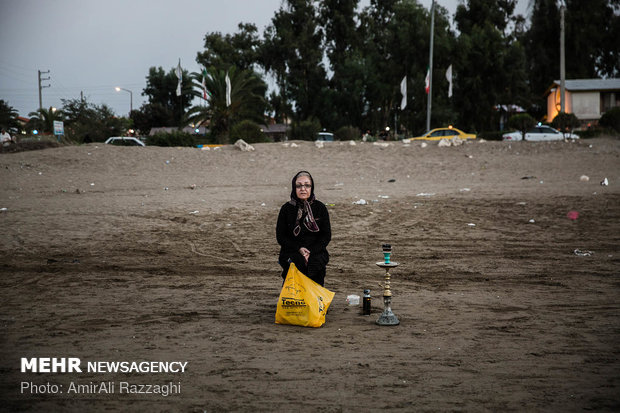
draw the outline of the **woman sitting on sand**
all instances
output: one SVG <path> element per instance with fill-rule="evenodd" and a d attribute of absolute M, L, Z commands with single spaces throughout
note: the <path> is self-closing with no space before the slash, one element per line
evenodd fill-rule
<path fill-rule="evenodd" d="M 329 255 L 326 248 L 331 239 L 331 229 L 329 215 L 326 206 L 315 198 L 314 191 L 314 182 L 310 174 L 305 171 L 300 171 L 292 179 L 291 199 L 281 207 L 276 226 L 276 238 L 281 248 L 279 256 L 279 262 L 283 269 L 282 275 L 285 279 L 291 262 L 304 274 L 319 284 L 323 286 Z"/>

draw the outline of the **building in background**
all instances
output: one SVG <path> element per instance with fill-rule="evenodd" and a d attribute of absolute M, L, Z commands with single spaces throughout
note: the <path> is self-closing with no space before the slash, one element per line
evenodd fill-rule
<path fill-rule="evenodd" d="M 620 105 L 620 79 L 577 79 L 577 80 L 565 80 L 565 112 L 574 114 L 580 121 L 584 125 L 596 124 L 600 118 L 607 110 Z M 547 101 L 547 116 L 546 121 L 551 122 L 560 111 L 560 81 L 556 80 L 547 90 L 545 94 Z"/>

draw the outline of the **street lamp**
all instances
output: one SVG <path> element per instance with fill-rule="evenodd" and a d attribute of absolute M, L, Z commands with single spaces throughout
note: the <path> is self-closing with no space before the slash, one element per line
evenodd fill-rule
<path fill-rule="evenodd" d="M 124 88 L 119 87 L 115 87 L 115 89 L 117 92 L 122 90 L 128 92 L 130 95 L 130 113 L 129 111 L 130 115 L 133 109 L 133 104 L 132 91 Z"/>

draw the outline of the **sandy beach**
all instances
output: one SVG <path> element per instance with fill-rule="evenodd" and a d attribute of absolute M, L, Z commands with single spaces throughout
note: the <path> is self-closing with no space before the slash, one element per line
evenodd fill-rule
<path fill-rule="evenodd" d="M 119 147 L 95 144 L 0 154 L 0 236 L 1 410 L 66 412 L 141 411 L 157 412 L 290 411 L 314 412 L 391 411 L 553 412 L 620 411 L 620 139 L 598 138 L 573 142 L 470 142 L 454 147 L 391 142 L 386 146 L 364 143 L 334 142 L 319 148 L 309 142 L 255 144 L 255 151 L 243 152 L 230 146 L 208 151 L 191 148 Z M 274 226 L 280 206 L 289 199 L 291 177 L 302 168 L 314 174 L 317 198 L 328 205 L 333 231 L 325 286 L 336 293 L 325 326 L 315 329 L 274 324 L 275 309 L 281 283 Z M 143 372 L 21 373 L 21 358 L 74 357 L 86 362 L 187 362 L 184 373 Z M 391 243 L 398 266 L 392 273 L 393 310 L 402 323 L 392 328 L 374 324 L 383 309 L 380 261 L 382 243 Z M 120 382 L 156 386 L 178 383 L 179 391 L 169 394 L 120 392 Z M 361 295 L 364 288 L 371 289 L 373 312 L 367 317 L 346 303 L 347 294 Z M 68 392 L 71 386 L 103 383 L 115 383 L 114 392 Z M 31 385 L 46 387 L 44 392 L 32 393 Z"/>

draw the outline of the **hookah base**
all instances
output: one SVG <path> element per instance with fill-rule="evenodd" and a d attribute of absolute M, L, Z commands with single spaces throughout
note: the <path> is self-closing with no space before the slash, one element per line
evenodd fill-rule
<path fill-rule="evenodd" d="M 385 326 L 392 326 L 399 325 L 400 322 L 395 314 L 389 309 L 385 309 L 381 315 L 376 321 L 377 326 L 378 325 Z"/>

